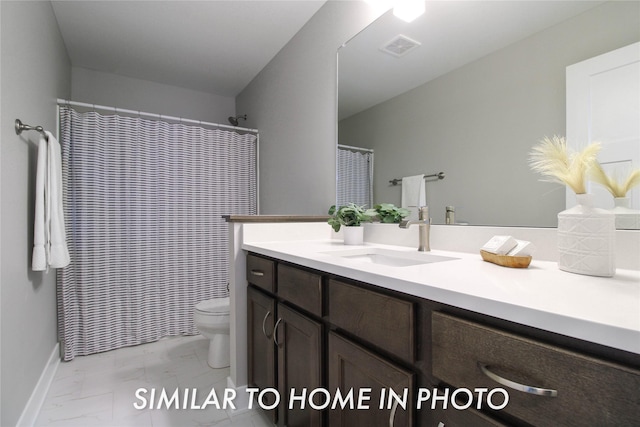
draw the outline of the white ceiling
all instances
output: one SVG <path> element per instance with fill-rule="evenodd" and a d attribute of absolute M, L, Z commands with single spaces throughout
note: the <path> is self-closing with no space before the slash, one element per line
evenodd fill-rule
<path fill-rule="evenodd" d="M 138 0 L 119 1 L 103 0 L 52 0 L 53 9 L 73 66 L 147 80 L 230 97 L 238 95 L 327 0 L 169 0 L 150 1 Z M 599 1 L 427 1 L 427 13 L 409 25 L 387 13 L 349 42 L 340 52 L 340 118 L 346 117 L 380 102 L 578 14 L 603 2 Z M 379 46 L 401 33 L 421 41 L 423 45 L 400 59 L 379 53 Z M 362 71 L 364 63 L 368 64 L 364 79 Z"/>
<path fill-rule="evenodd" d="M 68 1 L 52 0 L 53 9 L 73 66 L 147 80 L 220 95 L 234 97 L 254 78 L 325 2 L 316 0 L 278 1 L 261 0 L 253 1 L 235 0 L 181 1 L 100 1 L 96 0 Z"/>
<path fill-rule="evenodd" d="M 343 119 L 407 91 L 435 78 L 597 6 L 605 1 L 520 1 L 426 1 L 426 14 L 408 24 L 398 19 L 389 11 L 351 40 L 339 52 L 339 118 Z M 418 41 L 422 44 L 399 59 L 382 52 L 378 48 L 400 33 Z"/>

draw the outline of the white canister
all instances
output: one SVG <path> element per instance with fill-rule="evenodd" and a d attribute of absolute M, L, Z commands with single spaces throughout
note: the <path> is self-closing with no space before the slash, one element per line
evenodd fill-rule
<path fill-rule="evenodd" d="M 558 214 L 558 266 L 561 270 L 579 274 L 607 277 L 612 277 L 615 273 L 615 215 L 610 211 L 592 207 L 591 194 L 577 194 L 577 205 Z"/>

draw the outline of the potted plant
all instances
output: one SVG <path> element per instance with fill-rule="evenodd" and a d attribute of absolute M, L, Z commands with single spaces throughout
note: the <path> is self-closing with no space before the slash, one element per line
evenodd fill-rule
<path fill-rule="evenodd" d="M 328 213 L 332 217 L 327 221 L 337 233 L 340 230 L 341 226 L 345 226 L 344 233 L 344 243 L 348 245 L 357 245 L 363 243 L 363 232 L 362 223 L 372 221 L 376 214 L 375 209 L 365 209 L 364 206 L 359 206 L 352 203 L 336 208 L 335 204 L 330 208 Z"/>
<path fill-rule="evenodd" d="M 394 204 L 386 203 L 383 203 L 373 206 L 377 216 L 381 223 L 400 223 L 404 217 L 409 216 L 410 212 L 408 209 L 396 207 Z"/>

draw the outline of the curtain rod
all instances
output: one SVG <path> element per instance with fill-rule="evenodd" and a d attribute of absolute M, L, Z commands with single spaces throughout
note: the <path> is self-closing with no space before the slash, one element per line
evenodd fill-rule
<path fill-rule="evenodd" d="M 351 150 L 355 150 L 360 151 L 373 153 L 374 151 L 373 149 L 369 149 L 365 148 L 350 146 L 338 144 L 338 148 L 346 149 Z"/>
<path fill-rule="evenodd" d="M 67 100 L 61 99 L 57 99 L 57 104 L 60 105 L 74 106 L 88 108 L 95 110 L 101 110 L 111 112 L 128 114 L 141 116 L 163 120 L 169 120 L 187 124 L 192 124 L 209 126 L 253 133 L 258 134 L 258 129 L 239 127 L 184 118 L 140 111 L 100 105 Z"/>

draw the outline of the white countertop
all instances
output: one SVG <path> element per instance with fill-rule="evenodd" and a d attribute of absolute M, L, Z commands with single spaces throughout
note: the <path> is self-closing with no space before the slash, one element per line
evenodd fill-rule
<path fill-rule="evenodd" d="M 631 352 L 640 354 L 640 271 L 618 269 L 614 278 L 602 278 L 573 274 L 558 270 L 556 262 L 538 261 L 534 258 L 530 266 L 525 269 L 506 268 L 483 261 L 479 254 L 474 254 L 433 250 L 429 254 L 454 257 L 459 259 L 435 263 L 400 267 L 387 266 L 342 258 L 325 252 L 368 247 L 375 247 L 415 253 L 413 248 L 375 244 L 360 246 L 344 246 L 341 240 L 322 240 L 243 243 L 242 249 L 356 280 L 499 318 Z"/>

